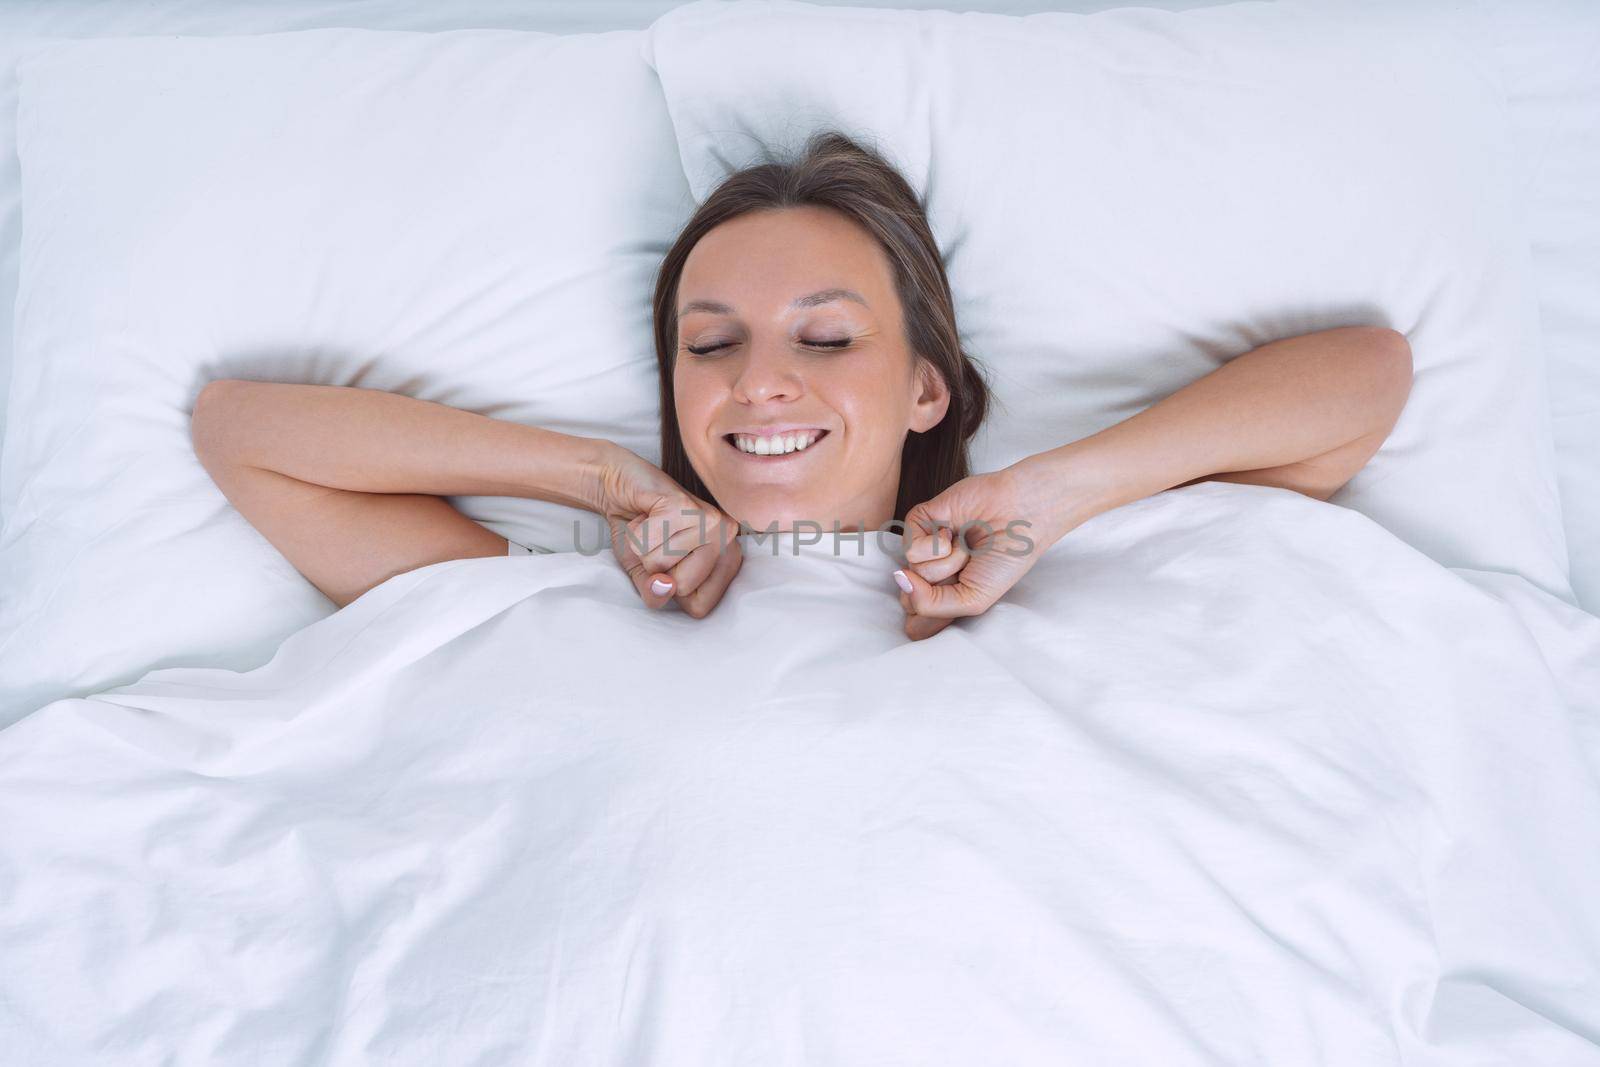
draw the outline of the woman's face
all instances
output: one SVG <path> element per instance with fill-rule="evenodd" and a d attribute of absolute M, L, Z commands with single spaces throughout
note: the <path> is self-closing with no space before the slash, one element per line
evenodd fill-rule
<path fill-rule="evenodd" d="M 937 426 L 948 408 L 949 394 L 940 376 L 908 347 L 889 260 L 878 243 L 852 220 L 830 209 L 806 206 L 748 213 L 718 226 L 697 241 L 686 261 L 678 286 L 678 347 L 673 380 L 679 430 L 691 464 L 726 513 L 759 531 L 774 523 L 783 531 L 802 518 L 820 523 L 823 530 L 874 530 L 893 518 L 906 433 Z"/>

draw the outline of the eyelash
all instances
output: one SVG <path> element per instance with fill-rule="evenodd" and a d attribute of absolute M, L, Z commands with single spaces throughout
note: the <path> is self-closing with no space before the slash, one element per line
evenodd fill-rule
<path fill-rule="evenodd" d="M 810 347 L 838 350 L 847 347 L 852 341 L 851 337 L 835 341 L 813 342 L 801 342 Z M 729 346 L 734 342 L 725 342 L 720 344 L 701 349 L 697 349 L 692 346 L 685 345 L 686 350 L 693 355 L 700 356 L 711 354 Z"/>

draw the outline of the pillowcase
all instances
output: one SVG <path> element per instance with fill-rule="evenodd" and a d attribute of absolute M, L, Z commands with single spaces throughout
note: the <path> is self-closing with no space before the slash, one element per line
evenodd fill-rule
<path fill-rule="evenodd" d="M 659 412 L 649 301 L 658 263 L 693 207 L 655 77 L 640 55 L 641 30 L 565 35 L 511 31 L 405 32 L 329 29 L 229 38 L 148 37 L 66 42 L 35 53 L 18 68 L 24 232 L 10 416 L 0 469 L 0 726 L 50 700 L 125 683 L 160 665 L 210 665 L 242 670 L 261 664 L 288 634 L 333 608 L 229 503 L 194 456 L 188 426 L 195 396 L 210 379 L 234 377 L 380 388 L 567 433 L 609 437 L 657 463 Z M 589 546 L 600 528 L 594 514 L 539 501 L 463 496 L 452 502 L 468 516 L 519 543 L 570 549 L 576 519 Z"/>
<path fill-rule="evenodd" d="M 1571 603 L 1526 235 L 1510 198 L 1505 101 L 1486 60 L 1433 22 L 1424 37 L 1403 12 L 1248 2 L 1176 13 L 1135 8 L 1084 15 L 1051 12 L 1024 16 L 826 7 L 792 0 L 699 1 L 669 11 L 648 29 L 647 54 L 659 74 L 693 194 L 702 200 L 730 170 L 797 151 L 811 132 L 831 126 L 882 149 L 922 196 L 946 263 L 967 348 L 990 373 L 1000 407 L 974 441 L 976 469 L 994 469 L 1121 421 L 1250 349 L 1280 338 L 1343 325 L 1372 324 L 1401 330 L 1413 345 L 1415 382 L 1404 414 L 1381 450 L 1336 497 L 1447 566 L 1510 571 Z"/>
<path fill-rule="evenodd" d="M 1486 37 L 1506 80 L 1515 157 L 1520 164 L 1521 194 L 1530 235 L 1534 284 L 1539 301 L 1541 339 L 1552 397 L 1553 429 L 1573 591 L 1580 605 L 1600 616 L 1600 299 L 1600 119 L 1600 63 L 1594 62 L 1600 42 L 1600 6 L 1583 0 L 1503 0 L 1466 10 L 1452 4 L 1447 15 Z"/>

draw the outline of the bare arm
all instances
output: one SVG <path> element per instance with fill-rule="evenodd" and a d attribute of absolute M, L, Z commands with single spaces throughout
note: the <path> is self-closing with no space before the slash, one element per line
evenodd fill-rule
<path fill-rule="evenodd" d="M 1071 528 L 1091 516 L 1163 490 L 1209 479 L 1282 487 L 1326 501 L 1373 457 L 1396 423 L 1411 391 L 1412 363 L 1409 343 L 1399 332 L 1377 327 L 1344 327 L 1283 339 L 1253 349 L 1133 416 L 1102 431 L 1022 461 L 1033 484 Z"/>
<path fill-rule="evenodd" d="M 545 430 L 375 389 L 223 379 L 206 384 L 196 402 L 190 427 L 196 455 L 229 500 L 302 574 L 341 608 L 391 576 L 444 560 L 507 554 L 507 540 L 457 512 L 443 495 L 515 495 L 599 511 L 600 472 L 613 443 Z"/>

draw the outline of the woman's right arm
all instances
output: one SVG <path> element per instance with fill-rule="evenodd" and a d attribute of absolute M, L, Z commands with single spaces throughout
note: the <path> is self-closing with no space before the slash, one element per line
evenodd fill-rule
<path fill-rule="evenodd" d="M 605 439 L 574 436 L 499 419 L 386 391 L 351 387 L 222 379 L 205 385 L 196 402 L 190 426 L 196 456 L 231 503 L 312 583 L 341 608 L 389 577 L 430 564 L 453 559 L 507 554 L 508 541 L 455 510 L 444 495 L 494 495 L 528 497 L 603 513 L 606 471 L 617 463 L 621 447 Z"/>

